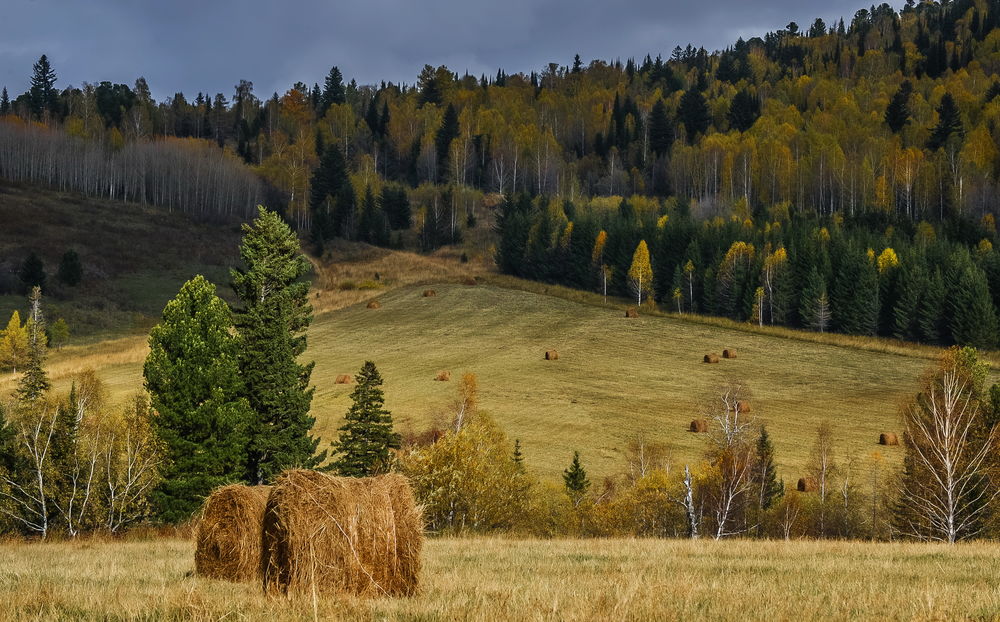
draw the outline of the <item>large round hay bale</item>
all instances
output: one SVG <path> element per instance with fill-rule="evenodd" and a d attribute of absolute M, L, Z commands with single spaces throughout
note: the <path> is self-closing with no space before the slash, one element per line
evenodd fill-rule
<path fill-rule="evenodd" d="M 378 300 L 372 300 L 368 302 L 367 307 L 369 309 L 380 309 L 382 305 L 381 304 Z"/>
<path fill-rule="evenodd" d="M 463 284 L 467 286 L 476 286 L 478 285 L 478 281 L 473 277 L 465 277 L 467 278 L 463 279 Z"/>
<path fill-rule="evenodd" d="M 893 433 L 881 433 L 879 439 L 879 444 L 887 446 L 899 446 L 899 440 L 897 434 Z"/>
<path fill-rule="evenodd" d="M 216 488 L 204 503 L 196 528 L 195 571 L 199 576 L 234 581 L 247 581 L 255 578 L 259 569 L 261 550 L 261 524 L 268 496 L 271 490 L 271 486 L 257 486 L 230 485 Z"/>
<path fill-rule="evenodd" d="M 814 477 L 803 477 L 798 480 L 797 485 L 797 490 L 800 492 L 814 492 L 818 490 L 818 484 Z"/>
<path fill-rule="evenodd" d="M 544 356 L 545 360 L 553 361 L 554 360 L 558 360 L 559 356 L 558 351 L 553 350 L 546 351 Z"/>
<path fill-rule="evenodd" d="M 709 364 L 715 364 L 719 363 L 719 356 L 716 354 L 706 354 L 703 359 L 704 363 Z"/>
<path fill-rule="evenodd" d="M 268 499 L 263 519 L 260 570 L 264 591 L 271 593 L 341 593 L 372 597 L 413 595 L 418 589 L 423 538 L 421 514 L 415 503 L 409 483 L 402 475 L 394 474 L 365 478 L 335 477 L 309 470 L 291 470 L 280 474 Z"/>
<path fill-rule="evenodd" d="M 637 318 L 639 317 L 637 308 L 633 307 L 629 307 L 626 309 L 625 316 L 627 318 Z"/>
<path fill-rule="evenodd" d="M 351 384 L 353 381 L 353 377 L 348 374 L 341 374 L 336 376 L 335 384 Z"/>
<path fill-rule="evenodd" d="M 751 404 L 747 401 L 743 400 L 738 400 L 736 404 L 737 410 L 741 413 L 750 413 L 752 410 Z"/>
<path fill-rule="evenodd" d="M 427 289 L 429 290 L 424 290 L 423 294 L 423 297 L 433 297 L 437 295 L 435 290 L 431 289 Z"/>
<path fill-rule="evenodd" d="M 722 353 L 723 358 L 728 359 L 737 359 L 737 351 L 731 348 L 723 349 L 723 355 Z"/>
<path fill-rule="evenodd" d="M 706 433 L 708 430 L 708 424 L 707 420 L 703 419 L 696 419 L 691 422 L 689 429 L 691 432 L 698 433 Z"/>
<path fill-rule="evenodd" d="M 450 381 L 451 375 L 450 371 L 443 370 L 439 371 L 434 380 L 437 381 Z"/>

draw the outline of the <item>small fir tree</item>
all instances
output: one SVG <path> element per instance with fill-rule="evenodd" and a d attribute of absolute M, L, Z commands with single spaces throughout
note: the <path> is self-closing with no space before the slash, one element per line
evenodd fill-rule
<path fill-rule="evenodd" d="M 356 377 L 357 385 L 351 395 L 352 404 L 345 418 L 345 423 L 340 429 L 339 441 L 333 443 L 333 448 L 339 454 L 332 467 L 342 476 L 365 477 L 388 471 L 391 463 L 392 454 L 390 450 L 400 448 L 400 437 L 393 432 L 391 413 L 384 408 L 384 396 L 381 387 L 383 380 L 374 363 L 367 360 Z"/>
<path fill-rule="evenodd" d="M 586 470 L 582 466 L 580 459 L 579 451 L 574 451 L 572 462 L 568 469 L 564 470 L 563 477 L 566 490 L 575 503 L 587 492 L 591 484 L 587 476 Z"/>

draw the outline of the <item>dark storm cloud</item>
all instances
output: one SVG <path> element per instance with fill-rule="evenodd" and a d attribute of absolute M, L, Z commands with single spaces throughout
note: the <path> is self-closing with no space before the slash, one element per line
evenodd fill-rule
<path fill-rule="evenodd" d="M 367 84 L 383 80 L 412 83 L 423 64 L 446 65 L 456 71 L 493 75 L 500 66 L 508 72 L 538 70 L 550 61 L 568 65 L 576 52 L 584 59 L 641 58 L 647 53 L 668 56 L 675 45 L 695 44 L 712 50 L 729 45 L 739 36 L 746 38 L 781 28 L 794 19 L 804 30 L 817 15 L 829 23 L 842 15 L 846 22 L 863 3 L 857 0 L 774 0 L 766 3 L 735 0 L 697 2 L 673 0 L 625 0 L 618 2 L 585 2 L 565 0 L 506 0 L 487 2 L 451 0 L 370 0 L 363 2 L 300 0 L 262 2 L 243 0 L 4 0 L 0 15 L 0 81 L 13 95 L 26 90 L 32 62 L 45 52 L 59 75 L 59 86 L 104 80 L 132 83 L 137 76 L 144 75 L 159 99 L 181 90 L 190 95 L 198 91 L 231 93 L 239 78 L 252 80 L 259 94 L 284 91 L 293 81 L 321 82 L 331 65 L 338 65 L 346 76 Z"/>

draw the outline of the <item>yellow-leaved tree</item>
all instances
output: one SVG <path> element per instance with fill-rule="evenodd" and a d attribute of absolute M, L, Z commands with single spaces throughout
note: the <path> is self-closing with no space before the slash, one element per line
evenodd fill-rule
<path fill-rule="evenodd" d="M 637 304 L 641 305 L 644 299 L 647 299 L 653 295 L 653 274 L 648 247 L 646 241 L 641 240 L 634 253 L 631 265 L 628 272 L 629 283 L 633 293 L 637 298 Z"/>
<path fill-rule="evenodd" d="M 16 373 L 17 367 L 27 355 L 28 345 L 28 334 L 27 327 L 21 324 L 19 312 L 15 309 L 6 328 L 0 334 L 0 369 L 11 369 Z"/>

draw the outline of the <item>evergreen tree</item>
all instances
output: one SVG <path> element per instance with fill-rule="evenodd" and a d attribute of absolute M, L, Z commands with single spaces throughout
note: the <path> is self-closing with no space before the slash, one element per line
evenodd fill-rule
<path fill-rule="evenodd" d="M 831 294 L 831 309 L 835 327 L 838 331 L 849 334 L 866 335 L 873 335 L 877 326 L 878 296 L 878 275 L 874 266 L 865 255 L 850 247 L 844 247 L 839 253 L 839 260 Z"/>
<path fill-rule="evenodd" d="M 402 186 L 386 184 L 382 189 L 380 201 L 383 210 L 388 220 L 389 226 L 393 230 L 408 229 L 412 226 L 412 216 L 411 207 L 406 190 Z"/>
<path fill-rule="evenodd" d="M 342 185 L 334 198 L 333 205 L 332 224 L 335 234 L 348 239 L 353 239 L 355 235 L 356 196 L 352 184 L 348 182 Z"/>
<path fill-rule="evenodd" d="M 964 133 L 960 112 L 953 98 L 950 93 L 945 93 L 937 110 L 939 120 L 932 132 L 927 144 L 928 149 L 935 150 L 939 149 L 945 145 L 951 137 L 959 137 Z"/>
<path fill-rule="evenodd" d="M 70 336 L 70 330 L 67 322 L 62 318 L 58 318 L 52 325 L 49 330 L 49 341 L 50 345 L 58 350 L 59 349 L 66 344 Z"/>
<path fill-rule="evenodd" d="M 730 105 L 727 117 L 732 128 L 742 132 L 748 131 L 754 124 L 761 114 L 759 100 L 745 89 L 736 93 Z"/>
<path fill-rule="evenodd" d="M 11 110 L 11 105 L 7 89 L 5 85 L 0 92 L 0 116 L 9 115 Z"/>
<path fill-rule="evenodd" d="M 299 364 L 298 359 L 306 350 L 306 330 L 311 322 L 311 308 L 307 301 L 309 283 L 301 280 L 309 271 L 310 265 L 301 253 L 298 238 L 276 213 L 260 207 L 258 218 L 243 227 L 244 235 L 240 250 L 245 269 L 231 271 L 232 286 L 241 306 L 235 310 L 235 324 L 238 332 L 239 370 L 252 414 L 249 436 L 246 480 L 258 484 L 269 481 L 284 469 L 297 466 L 309 468 L 321 462 L 325 454 L 316 456 L 318 440 L 309 435 L 315 420 L 309 413 L 313 390 L 309 385 L 313 364 Z"/>
<path fill-rule="evenodd" d="M 153 495 L 159 518 L 168 523 L 186 520 L 199 508 L 203 500 L 216 486 L 241 480 L 245 472 L 247 443 L 246 430 L 252 413 L 246 398 L 241 396 L 243 376 L 238 365 L 238 343 L 234 336 L 231 312 L 226 303 L 217 296 L 215 286 L 199 275 L 184 284 L 175 298 L 165 306 L 160 324 L 152 329 L 149 340 L 150 350 L 144 365 L 144 379 L 156 415 L 153 421 L 156 433 L 165 445 L 167 458 L 163 481 Z"/>
<path fill-rule="evenodd" d="M 346 97 L 342 74 L 337 66 L 333 66 L 325 79 L 324 86 L 320 100 L 319 116 L 322 118 L 331 105 L 336 104 L 342 104 L 346 102 Z"/>
<path fill-rule="evenodd" d="M 51 386 L 44 368 L 45 351 L 47 343 L 46 326 L 41 306 L 41 290 L 37 286 L 32 288 L 29 298 L 29 316 L 26 323 L 27 335 L 27 347 L 24 371 L 18 383 L 16 394 L 21 404 L 30 404 L 35 402 L 47 392 Z"/>
<path fill-rule="evenodd" d="M 71 249 L 65 252 L 61 259 L 57 274 L 58 280 L 62 283 L 69 286 L 76 286 L 81 282 L 83 270 L 79 255 L 76 251 Z"/>
<path fill-rule="evenodd" d="M 802 327 L 811 328 L 816 327 L 820 309 L 819 305 L 821 298 L 826 297 L 826 286 L 817 268 L 813 266 L 806 279 L 801 290 L 799 300 L 799 316 Z"/>
<path fill-rule="evenodd" d="M 345 418 L 345 423 L 340 429 L 339 441 L 332 445 L 338 456 L 332 466 L 341 476 L 364 477 L 388 471 L 391 464 L 391 450 L 400 448 L 400 437 L 393 432 L 391 413 L 385 409 L 383 392 L 381 387 L 383 380 L 374 363 L 368 360 L 356 376 L 357 385 L 351 395 L 352 404 Z"/>
<path fill-rule="evenodd" d="M 985 275 L 978 267 L 969 264 L 962 272 L 947 301 L 950 331 L 955 344 L 983 349 L 992 349 L 996 347 L 998 328 L 996 310 L 993 304 Z"/>
<path fill-rule="evenodd" d="M 446 107 L 441 124 L 435 135 L 435 144 L 437 159 L 438 181 L 445 181 L 448 177 L 448 167 L 450 160 L 450 149 L 452 141 L 459 136 L 460 129 L 457 112 L 451 103 Z"/>
<path fill-rule="evenodd" d="M 920 338 L 919 317 L 919 310 L 922 296 L 927 287 L 927 276 L 922 262 L 915 260 L 903 264 L 898 275 L 898 293 L 896 303 L 893 310 L 894 325 L 893 330 L 893 336 L 901 340 L 911 340 L 915 341 Z"/>
<path fill-rule="evenodd" d="M 678 120 L 684 124 L 688 144 L 693 145 L 698 135 L 706 133 L 711 124 L 711 118 L 707 103 L 701 92 L 694 88 L 686 91 L 680 100 L 678 111 Z"/>
<path fill-rule="evenodd" d="M 563 477 L 566 490 L 572 499 L 576 502 L 584 495 L 591 485 L 586 472 L 581 463 L 580 458 L 579 451 L 574 451 L 573 459 L 569 468 L 564 470 Z"/>
<path fill-rule="evenodd" d="M 945 299 L 947 294 L 942 275 L 938 268 L 926 281 L 926 287 L 922 294 L 917 312 L 917 321 L 923 342 L 940 343 L 945 337 L 945 329 L 943 320 Z"/>
<path fill-rule="evenodd" d="M 335 200 L 344 187 L 350 185 L 346 164 L 341 148 L 337 143 L 326 146 L 317 168 L 313 172 L 310 183 L 310 211 L 312 215 L 312 234 L 314 242 L 321 245 L 324 240 L 333 238 L 341 233 L 335 225 Z"/>
<path fill-rule="evenodd" d="M 521 447 L 520 440 L 516 438 L 511 458 L 514 463 L 519 471 L 523 471 L 525 469 L 524 464 L 524 458 Z M 997 399 L 1000 401 L 1000 398 Z"/>
<path fill-rule="evenodd" d="M 31 252 L 22 264 L 19 273 L 19 277 L 26 290 L 30 292 L 33 287 L 44 288 L 47 278 L 43 262 L 35 252 Z"/>
<path fill-rule="evenodd" d="M 910 108 L 910 100 L 912 92 L 912 83 L 908 80 L 904 80 L 894 95 L 885 112 L 885 121 L 893 133 L 899 133 L 910 120 L 911 115 Z"/>
<path fill-rule="evenodd" d="M 33 73 L 30 84 L 29 95 L 29 103 L 32 114 L 37 118 L 42 118 L 45 113 L 52 113 L 58 108 L 58 94 L 54 86 L 56 81 L 56 75 L 49 62 L 47 56 L 43 54 L 33 66 Z"/>
<path fill-rule="evenodd" d="M 765 426 L 761 426 L 760 432 L 756 446 L 756 466 L 754 474 L 754 482 L 758 500 L 758 506 L 760 510 L 767 510 L 784 494 L 784 486 L 783 481 L 778 480 L 776 467 L 774 463 L 774 450 Z"/>
<path fill-rule="evenodd" d="M 651 112 L 649 124 L 649 140 L 650 148 L 654 154 L 658 157 L 668 154 L 673 143 L 674 139 L 674 128 L 668 116 L 665 105 L 662 99 L 658 99 L 654 105 Z"/>

